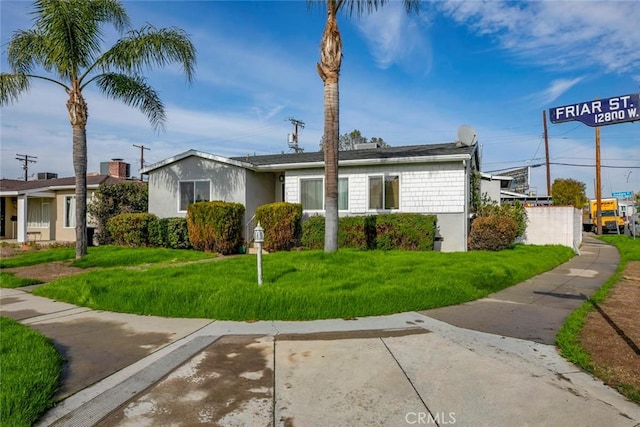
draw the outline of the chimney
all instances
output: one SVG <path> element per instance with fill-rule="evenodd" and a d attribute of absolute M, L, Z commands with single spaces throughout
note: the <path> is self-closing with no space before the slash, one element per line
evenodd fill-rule
<path fill-rule="evenodd" d="M 129 178 L 130 174 L 130 165 L 120 158 L 115 158 L 110 161 L 101 163 L 101 174 L 107 174 L 115 178 Z"/>

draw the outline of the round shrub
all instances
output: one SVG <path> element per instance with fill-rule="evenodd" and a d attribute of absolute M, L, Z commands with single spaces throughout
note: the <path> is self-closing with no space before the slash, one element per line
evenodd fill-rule
<path fill-rule="evenodd" d="M 518 233 L 518 222 L 509 216 L 497 215 L 490 215 L 488 216 L 478 217 L 473 221 L 470 234 L 468 240 L 468 246 L 470 250 L 484 250 L 497 251 L 511 247 Z"/>

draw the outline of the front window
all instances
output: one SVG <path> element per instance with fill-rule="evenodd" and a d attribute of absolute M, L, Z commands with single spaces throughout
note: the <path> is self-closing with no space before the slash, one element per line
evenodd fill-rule
<path fill-rule="evenodd" d="M 388 210 L 395 209 L 399 209 L 399 175 L 387 175 L 385 176 L 375 176 L 369 177 L 369 209 L 374 210 L 378 210 L 383 209 Z"/>
<path fill-rule="evenodd" d="M 348 178 L 339 178 L 338 183 L 338 210 L 348 210 L 349 208 L 348 202 L 349 198 Z"/>
<path fill-rule="evenodd" d="M 74 228 L 76 223 L 75 219 L 75 200 L 76 200 L 75 196 L 65 196 L 64 201 L 64 228 Z"/>
<path fill-rule="evenodd" d="M 49 212 L 50 204 L 47 199 L 35 198 L 29 198 L 27 201 L 27 227 L 32 228 L 48 228 L 50 224 L 50 214 Z"/>
<path fill-rule="evenodd" d="M 303 210 L 324 210 L 323 200 L 324 202 L 323 183 L 323 178 L 316 178 L 314 179 L 302 179 L 300 182 L 301 197 L 300 198 Z"/>
<path fill-rule="evenodd" d="M 179 183 L 179 211 L 186 211 L 189 205 L 196 202 L 206 201 L 210 201 L 210 181 L 183 181 Z"/>

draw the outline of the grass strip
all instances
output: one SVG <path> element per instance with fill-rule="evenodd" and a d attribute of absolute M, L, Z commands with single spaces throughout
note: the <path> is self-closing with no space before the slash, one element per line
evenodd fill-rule
<path fill-rule="evenodd" d="M 629 261 L 640 261 L 640 242 L 628 236 L 598 236 L 599 239 L 616 246 L 620 254 L 620 262 L 616 271 L 591 298 L 584 303 L 576 310 L 569 315 L 556 337 L 556 341 L 563 357 L 590 373 L 598 375 L 599 371 L 595 367 L 588 352 L 584 349 L 580 342 L 587 315 L 594 309 L 594 304 L 600 304 L 606 299 L 610 291 L 620 279 L 621 275 Z M 640 402 L 640 388 L 622 384 L 616 388 L 626 397 L 636 402 Z"/>
<path fill-rule="evenodd" d="M 12 273 L 0 271 L 0 287 L 5 288 L 15 288 L 32 285 L 43 283 L 41 280 L 28 278 L 17 277 Z"/>
<path fill-rule="evenodd" d="M 52 405 L 52 399 L 58 385 L 62 367 L 62 359 L 50 341 L 40 333 L 5 317 L 0 317 L 0 329 L 2 336 L 0 343 L 0 405 L 0 411 L 3 426 L 32 426 L 42 413 Z"/>
<path fill-rule="evenodd" d="M 220 260 L 216 262 L 164 268 L 151 267 L 133 270 L 120 268 L 90 272 L 57 280 L 35 290 L 35 294 L 95 309 L 159 316 L 235 320 L 303 320 L 368 316 L 427 309 L 460 303 L 480 298 L 546 271 L 571 258 L 574 254 L 569 248 L 558 246 L 532 246 L 518 245 L 513 249 L 496 252 L 477 251 L 465 253 L 342 250 L 329 254 L 319 251 L 281 252 L 263 256 L 264 285 L 257 286 L 256 256 L 244 256 Z"/>
<path fill-rule="evenodd" d="M 11 268 L 29 266 L 58 261 L 71 261 L 71 265 L 79 268 L 127 266 L 141 265 L 151 263 L 169 263 L 186 262 L 215 257 L 215 255 L 193 250 L 170 249 L 164 248 L 134 248 L 111 245 L 100 246 L 88 248 L 88 252 L 81 260 L 75 260 L 75 249 L 66 247 L 58 248 L 44 248 L 25 251 L 12 257 L 0 259 L 0 268 Z"/>

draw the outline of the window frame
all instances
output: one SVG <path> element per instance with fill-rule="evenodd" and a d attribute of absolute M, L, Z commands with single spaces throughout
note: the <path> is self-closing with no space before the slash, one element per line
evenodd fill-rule
<path fill-rule="evenodd" d="M 27 228 L 49 228 L 51 224 L 51 216 L 50 211 L 51 207 L 51 203 L 48 198 L 27 198 L 27 216 L 30 216 L 34 210 L 39 210 L 39 213 L 37 215 L 40 220 L 36 222 L 30 221 L 27 217 Z M 37 206 L 33 206 L 37 203 L 35 202 L 39 202 Z"/>
<path fill-rule="evenodd" d="M 367 210 L 375 212 L 391 212 L 400 210 L 401 201 L 400 199 L 401 177 L 400 173 L 382 173 L 378 174 L 373 174 L 367 175 L 367 190 L 366 194 L 367 198 Z M 386 188 L 389 178 L 397 178 L 398 184 L 397 196 L 398 206 L 396 207 L 387 208 L 387 192 Z M 371 207 L 371 178 L 377 179 L 381 179 L 381 187 L 382 199 L 380 208 Z"/>
<path fill-rule="evenodd" d="M 200 182 L 206 182 L 208 185 L 208 190 L 207 200 L 199 200 L 202 201 L 211 201 L 212 184 L 210 179 L 193 179 L 189 180 L 178 180 L 177 210 L 178 213 L 186 213 L 189 205 L 196 202 L 195 198 L 196 196 L 196 183 Z M 192 187 L 193 195 L 194 200 L 186 205 L 185 210 L 181 209 L 182 205 L 182 187 L 181 189 L 183 183 L 192 183 Z"/>
<path fill-rule="evenodd" d="M 349 209 L 349 178 L 345 176 L 346 177 L 338 177 L 338 210 L 342 212 L 347 212 Z M 303 204 L 303 211 L 308 212 L 325 212 L 325 180 L 323 176 L 310 176 L 308 177 L 299 177 L 299 200 L 302 205 L 302 185 L 303 181 L 314 181 L 319 180 L 321 184 L 322 191 L 321 198 L 322 209 L 305 209 Z M 341 181 L 346 183 L 346 206 L 340 207 L 340 183 Z"/>
<path fill-rule="evenodd" d="M 303 208 L 303 211 L 308 212 L 324 212 L 325 208 L 324 204 L 325 198 L 324 177 L 320 176 L 310 176 L 306 177 L 299 177 L 299 201 Z M 320 201 L 321 205 L 320 209 L 306 209 L 303 203 L 303 183 L 310 181 L 320 181 L 321 186 L 321 190 Z"/>
<path fill-rule="evenodd" d="M 63 220 L 63 228 L 67 229 L 71 229 L 75 228 L 76 224 L 75 212 L 76 204 L 76 195 L 64 195 Z M 68 200 L 72 200 L 73 201 L 68 203 Z"/>

